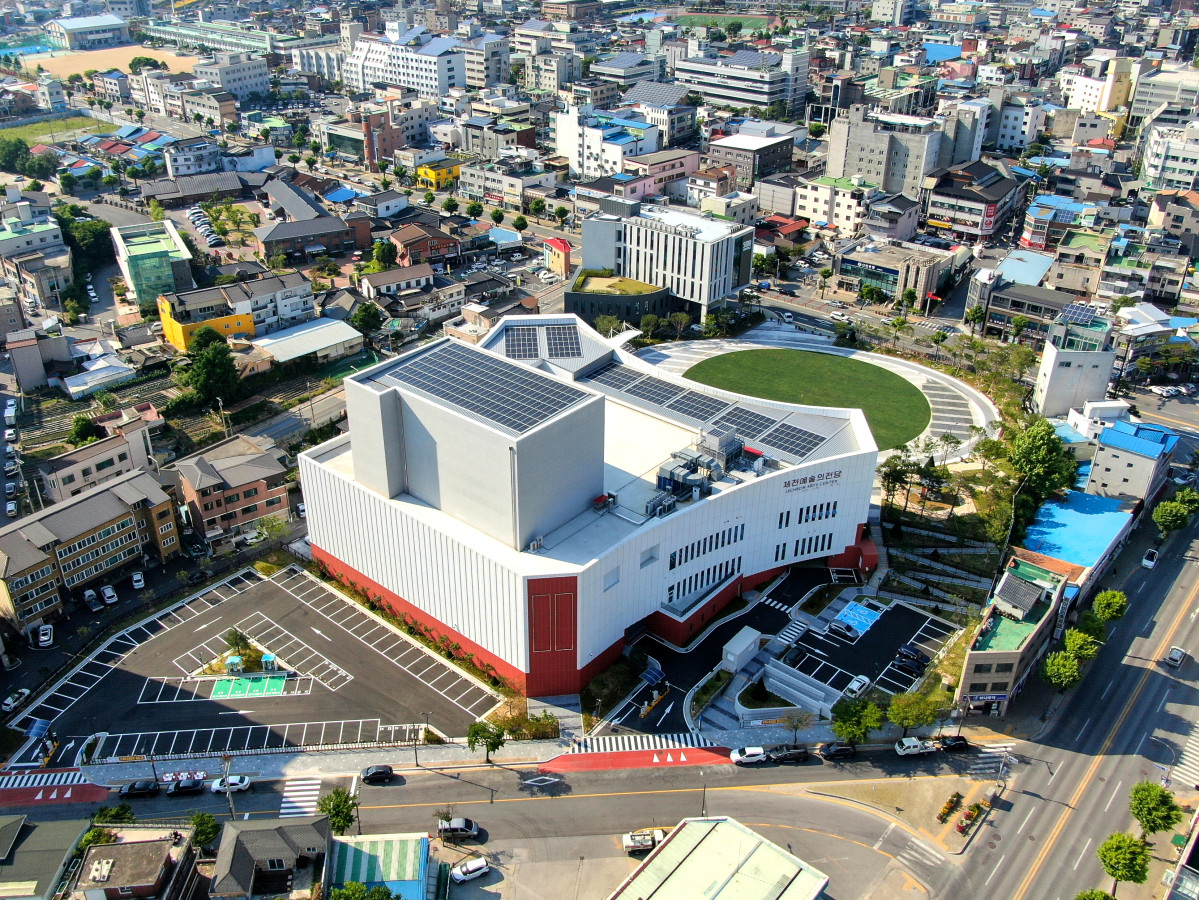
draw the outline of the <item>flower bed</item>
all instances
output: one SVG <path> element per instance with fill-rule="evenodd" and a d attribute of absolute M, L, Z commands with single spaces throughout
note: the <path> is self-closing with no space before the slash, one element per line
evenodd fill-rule
<path fill-rule="evenodd" d="M 954 792 L 942 808 L 940 812 L 937 816 L 938 821 L 943 824 L 947 821 L 949 817 L 961 802 L 963 795 L 958 792 Z"/>

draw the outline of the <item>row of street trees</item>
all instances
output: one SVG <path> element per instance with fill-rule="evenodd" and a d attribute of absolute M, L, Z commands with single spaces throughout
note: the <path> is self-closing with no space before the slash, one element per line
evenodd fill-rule
<path fill-rule="evenodd" d="M 1106 875 L 1114 880 L 1111 893 L 1096 889 L 1086 890 L 1076 895 L 1074 900 L 1114 900 L 1120 883 L 1144 884 L 1148 878 L 1150 859 L 1150 836 L 1174 829 L 1183 820 L 1183 812 L 1172 793 L 1163 786 L 1149 781 L 1143 781 L 1131 786 L 1129 797 L 1129 812 L 1140 827 L 1140 837 L 1124 832 L 1113 832 L 1096 850 Z"/>

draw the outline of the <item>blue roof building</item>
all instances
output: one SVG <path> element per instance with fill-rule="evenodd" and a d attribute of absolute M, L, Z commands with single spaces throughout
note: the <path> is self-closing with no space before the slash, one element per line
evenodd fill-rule
<path fill-rule="evenodd" d="M 1117 420 L 1100 432 L 1086 488 L 1087 493 L 1116 499 L 1148 502 L 1158 495 L 1166 484 L 1174 451 L 1179 441 L 1179 435 L 1165 426 Z"/>
<path fill-rule="evenodd" d="M 1116 551 L 1132 525 L 1133 515 L 1131 504 L 1117 498 L 1066 490 L 1062 499 L 1053 499 L 1043 504 L 1034 521 L 1028 528 L 1023 544 L 1024 549 L 1085 569 L 1081 584 L 1089 584 L 1093 573 L 1099 572 Z"/>

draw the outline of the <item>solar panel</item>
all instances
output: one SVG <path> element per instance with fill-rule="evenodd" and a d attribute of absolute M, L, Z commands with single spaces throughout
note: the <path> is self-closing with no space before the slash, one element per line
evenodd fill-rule
<path fill-rule="evenodd" d="M 1059 313 L 1059 318 L 1067 322 L 1083 325 L 1089 324 L 1096 318 L 1096 312 L 1092 307 L 1081 304 L 1069 304 Z"/>
<path fill-rule="evenodd" d="M 656 404 L 663 405 L 683 393 L 685 389 L 677 385 L 652 377 L 647 377 L 629 386 L 624 392 L 632 396 L 647 400 Z"/>
<path fill-rule="evenodd" d="M 576 325 L 552 325 L 545 328 L 548 351 L 548 357 L 552 359 L 563 358 L 579 358 L 583 356 L 578 331 Z"/>
<path fill-rule="evenodd" d="M 591 381 L 617 389 L 622 390 L 629 385 L 643 377 L 644 373 L 617 362 L 611 362 L 588 377 Z"/>
<path fill-rule="evenodd" d="M 507 328 L 505 332 L 505 355 L 512 359 L 537 359 L 539 355 L 537 332 L 537 327 L 520 326 Z"/>
<path fill-rule="evenodd" d="M 704 423 L 731 404 L 726 401 L 694 391 L 687 391 L 679 397 L 669 402 L 667 407 Z"/>
<path fill-rule="evenodd" d="M 801 459 L 809 454 L 822 444 L 825 439 L 821 436 L 789 424 L 784 423 L 776 427 L 761 438 L 763 442 L 782 451 Z"/>
<path fill-rule="evenodd" d="M 713 423 L 717 425 L 732 427 L 738 435 L 744 438 L 757 438 L 769 428 L 775 424 L 778 420 L 735 405 L 718 417 Z"/>
<path fill-rule="evenodd" d="M 379 381 L 409 387 L 449 406 L 459 408 L 516 435 L 522 434 L 585 399 L 589 395 L 572 386 L 457 343 L 448 343 L 403 362 L 379 377 Z"/>

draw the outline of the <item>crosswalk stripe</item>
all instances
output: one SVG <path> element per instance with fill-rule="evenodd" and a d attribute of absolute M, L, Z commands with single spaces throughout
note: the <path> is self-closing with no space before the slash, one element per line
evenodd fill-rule
<path fill-rule="evenodd" d="M 643 734 L 611 735 L 578 739 L 567 752 L 578 753 L 626 752 L 644 750 L 663 750 L 692 747 L 708 747 L 715 746 L 712 742 L 699 735 L 691 733 L 673 733 L 675 734 L 652 735 Z"/>
<path fill-rule="evenodd" d="M 321 779 L 302 779 L 287 781 L 282 797 L 279 816 L 284 817 L 310 816 L 315 815 L 321 787 Z"/>
<path fill-rule="evenodd" d="M 0 776 L 0 789 L 14 788 L 37 787 L 83 784 L 88 782 L 81 772 L 77 771 L 63 772 L 44 772 L 5 776 Z"/>

